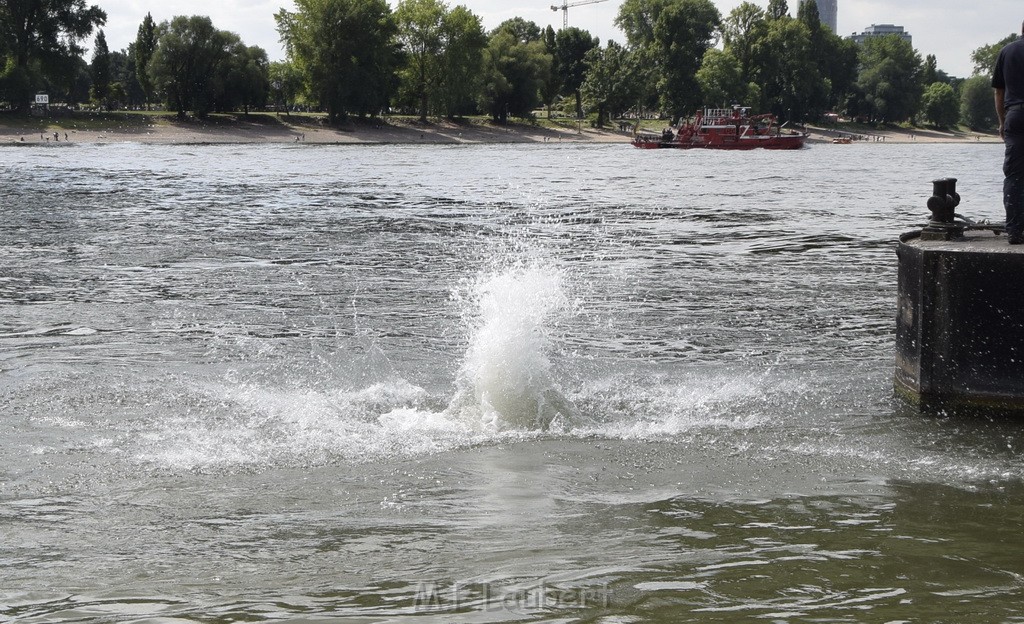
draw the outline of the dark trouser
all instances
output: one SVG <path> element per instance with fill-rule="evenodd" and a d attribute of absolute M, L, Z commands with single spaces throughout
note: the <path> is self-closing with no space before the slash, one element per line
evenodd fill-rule
<path fill-rule="evenodd" d="M 1024 109 L 1019 106 L 1007 111 L 1004 128 L 1005 156 L 1003 170 L 1005 176 L 1004 185 L 1004 205 L 1006 213 L 1007 233 L 1012 236 L 1024 234 Z"/>

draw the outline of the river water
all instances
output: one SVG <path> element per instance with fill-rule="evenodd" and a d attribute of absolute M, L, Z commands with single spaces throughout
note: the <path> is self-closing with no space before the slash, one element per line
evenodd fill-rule
<path fill-rule="evenodd" d="M 965 215 L 1000 219 L 1001 147 L 994 145 L 818 145 L 796 152 L 657 152 L 621 146 L 156 146 L 122 145 L 0 149 L 0 619 L 21 621 L 206 622 L 338 619 L 354 622 L 897 622 L 1024 621 L 1024 431 L 1019 424 L 916 414 L 892 398 L 896 238 L 924 221 L 933 177 L 958 176 Z"/>

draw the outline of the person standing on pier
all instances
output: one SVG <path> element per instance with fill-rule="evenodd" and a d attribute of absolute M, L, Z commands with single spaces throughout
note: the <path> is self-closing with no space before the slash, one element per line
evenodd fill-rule
<path fill-rule="evenodd" d="M 1024 244 L 1024 38 L 1019 38 L 1000 50 L 992 78 L 996 110 L 999 121 L 999 133 L 1005 144 L 1004 173 L 1004 205 L 1006 213 L 1006 229 L 1010 245 Z M 1022 35 L 1024 35 L 1024 24 L 1022 24 Z"/>

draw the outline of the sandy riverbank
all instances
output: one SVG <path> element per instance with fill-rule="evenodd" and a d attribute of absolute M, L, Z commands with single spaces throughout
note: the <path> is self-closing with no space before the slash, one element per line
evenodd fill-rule
<path fill-rule="evenodd" d="M 549 126 L 515 123 L 501 126 L 479 121 L 464 122 L 434 121 L 424 124 L 403 119 L 391 119 L 379 122 L 365 121 L 334 127 L 323 124 L 317 117 L 299 116 L 252 115 L 249 119 L 213 117 L 205 121 L 189 119 L 183 121 L 167 116 L 150 117 L 138 115 L 112 117 L 109 121 L 77 118 L 32 120 L 19 124 L 10 120 L 0 127 L 0 143 L 38 144 L 43 143 L 106 143 L 135 142 L 152 144 L 245 143 L 382 144 L 473 144 L 575 142 L 590 143 L 629 143 L 630 133 L 576 127 L 569 124 Z"/>
<path fill-rule="evenodd" d="M 916 143 L 1003 143 L 997 133 L 984 133 L 957 131 L 945 131 L 917 128 L 913 129 L 889 128 L 880 130 L 876 129 L 845 129 L 841 127 L 831 128 L 812 126 L 807 126 L 810 141 L 814 143 L 831 143 L 835 138 L 846 137 L 852 137 L 855 143 L 895 143 L 899 144 Z"/>
<path fill-rule="evenodd" d="M 207 120 L 179 120 L 173 116 L 137 114 L 86 115 L 49 119 L 11 118 L 0 120 L 0 144 L 109 143 L 132 142 L 153 144 L 258 143 L 371 144 L 484 144 L 507 143 L 629 143 L 632 134 L 609 129 L 597 130 L 585 126 L 580 128 L 568 121 L 561 124 L 512 123 L 503 127 L 478 120 L 462 122 L 434 121 L 424 124 L 405 118 L 393 118 L 380 122 L 368 121 L 354 122 L 338 127 L 324 125 L 318 116 L 255 114 L 248 117 L 213 116 Z M 856 143 L 982 143 L 1000 142 L 998 135 L 967 132 L 947 132 L 925 129 L 850 129 L 807 126 L 811 144 L 831 144 L 835 137 L 853 136 Z"/>

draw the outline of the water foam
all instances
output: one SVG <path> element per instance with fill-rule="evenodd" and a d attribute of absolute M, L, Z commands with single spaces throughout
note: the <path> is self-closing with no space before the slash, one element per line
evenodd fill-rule
<path fill-rule="evenodd" d="M 364 387 L 326 390 L 295 384 L 285 387 L 238 380 L 228 374 L 222 382 L 200 384 L 191 408 L 162 419 L 160 430 L 150 433 L 138 458 L 169 469 L 228 470 L 280 466 L 304 466 L 440 453 L 473 445 L 557 435 L 635 439 L 664 439 L 702 429 L 747 430 L 762 426 L 772 398 L 792 394 L 796 389 L 782 387 L 768 372 L 760 376 L 740 372 L 694 373 L 682 376 L 614 373 L 611 378 L 592 373 L 574 388 L 565 388 L 562 380 L 578 372 L 581 364 L 560 352 L 563 331 L 575 322 L 581 304 L 572 299 L 565 272 L 553 264 L 536 260 L 516 260 L 459 284 L 452 295 L 462 308 L 467 345 L 452 386 L 430 390 L 398 377 Z"/>
<path fill-rule="evenodd" d="M 558 323 L 570 315 L 573 307 L 564 287 L 562 271 L 538 261 L 524 264 L 519 263 L 500 271 L 480 275 L 472 284 L 469 296 L 464 299 L 475 312 L 470 321 L 471 335 L 457 383 L 457 390 L 448 410 L 452 415 L 481 427 L 493 430 L 567 428 L 577 419 L 576 411 L 562 393 L 552 371 L 551 352 Z"/>
<path fill-rule="evenodd" d="M 239 382 L 229 375 L 223 383 L 202 384 L 196 401 L 200 407 L 163 419 L 162 429 L 149 435 L 139 459 L 172 469 L 217 470 L 274 465 L 308 465 L 435 453 L 487 441 L 526 437 L 543 430 L 565 430 L 575 418 L 575 411 L 556 383 L 550 355 L 557 325 L 572 309 L 559 269 L 533 261 L 483 273 L 461 285 L 454 297 L 463 305 L 468 344 L 461 367 L 454 382 L 454 393 L 445 398 L 403 379 L 393 379 L 358 389 L 319 390 L 311 388 L 279 388 L 256 382 Z"/>
<path fill-rule="evenodd" d="M 206 396 L 204 403 L 218 406 L 194 410 L 164 420 L 161 429 L 148 436 L 146 449 L 137 456 L 141 461 L 172 469 L 214 471 L 273 466 L 302 466 L 330 464 L 336 461 L 370 461 L 386 457 L 414 456 L 440 452 L 475 442 L 474 433 L 463 424 L 446 417 L 441 410 L 430 408 L 431 399 L 426 391 L 403 380 L 395 380 L 356 390 L 279 389 L 258 384 L 229 385 L 217 383 L 206 384 L 200 389 Z"/>

